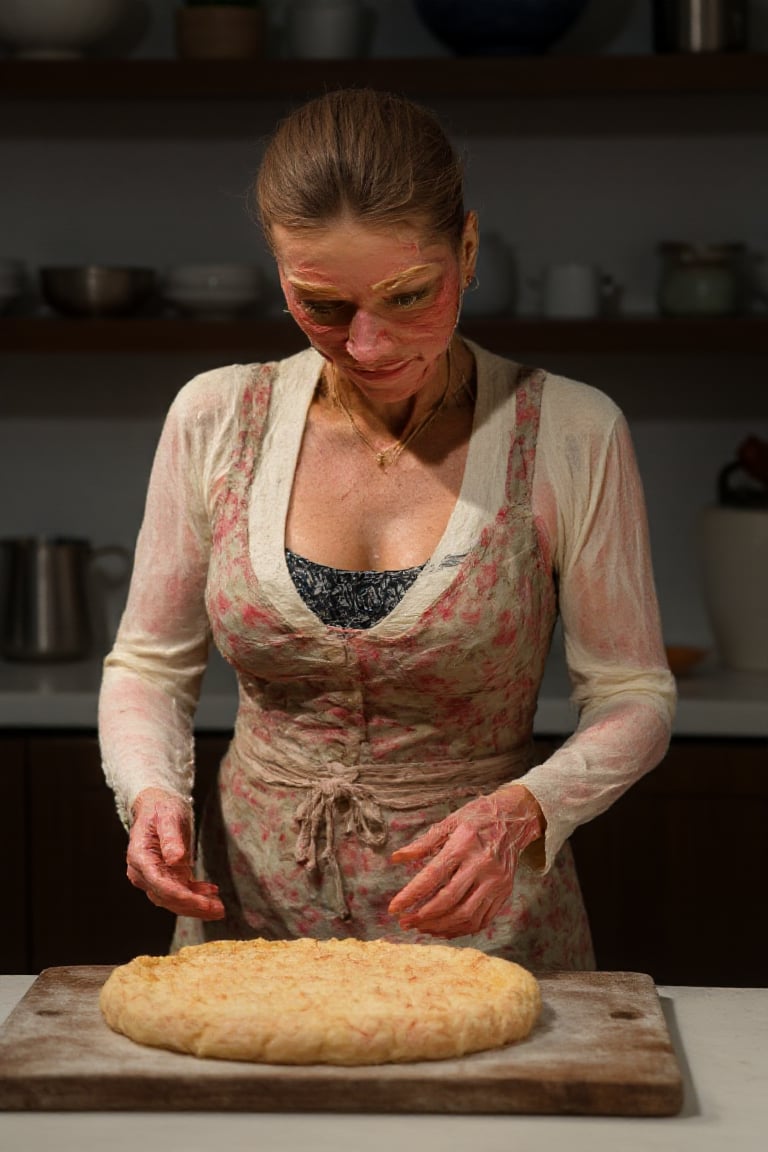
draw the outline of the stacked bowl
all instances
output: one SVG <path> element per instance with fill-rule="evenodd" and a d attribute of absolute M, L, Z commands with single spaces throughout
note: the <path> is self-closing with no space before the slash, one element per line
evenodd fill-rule
<path fill-rule="evenodd" d="M 179 264 L 167 269 L 163 280 L 162 295 L 166 301 L 182 312 L 210 319 L 227 319 L 252 311 L 263 297 L 263 276 L 260 268 L 256 265 L 232 263 L 200 263 L 196 264 Z"/>

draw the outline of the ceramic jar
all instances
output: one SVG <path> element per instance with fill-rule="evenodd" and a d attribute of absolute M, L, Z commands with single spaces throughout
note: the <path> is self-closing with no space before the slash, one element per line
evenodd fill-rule
<path fill-rule="evenodd" d="M 745 278 L 745 254 L 742 245 L 732 244 L 699 247 L 681 243 L 665 243 L 659 246 L 660 266 L 658 289 L 658 306 L 661 313 L 666 316 L 735 315 L 744 310 Z"/>

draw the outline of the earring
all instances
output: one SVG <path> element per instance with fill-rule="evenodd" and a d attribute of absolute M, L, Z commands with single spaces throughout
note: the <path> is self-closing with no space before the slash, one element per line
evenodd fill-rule
<path fill-rule="evenodd" d="M 464 287 L 465 290 L 476 290 L 479 286 L 479 281 L 476 275 L 473 274 L 468 276 L 465 280 Z"/>

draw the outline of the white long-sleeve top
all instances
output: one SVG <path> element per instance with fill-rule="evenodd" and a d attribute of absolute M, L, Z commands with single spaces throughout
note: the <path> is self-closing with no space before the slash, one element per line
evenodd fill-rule
<path fill-rule="evenodd" d="M 628 428 L 622 413 L 606 395 L 587 386 L 548 373 L 543 389 L 532 498 L 537 534 L 557 585 L 567 662 L 579 715 L 578 728 L 559 750 L 520 779 L 538 800 L 547 822 L 543 866 L 547 869 L 574 828 L 598 815 L 662 758 L 669 742 L 676 688 L 666 663 L 653 578 L 644 498 Z M 211 636 L 204 599 L 210 553 L 213 506 L 231 458 L 243 390 L 254 366 L 236 365 L 198 375 L 180 391 L 165 420 L 152 471 L 127 604 L 114 645 L 105 661 L 99 708 L 99 728 L 105 774 L 125 823 L 136 795 L 146 787 L 159 787 L 189 799 L 193 778 L 193 724 Z M 304 422 L 322 363 L 318 355 L 310 349 L 279 364 L 249 511 L 251 540 L 269 536 L 279 545 Z M 494 422 L 513 364 L 471 344 L 477 362 L 477 411 L 471 443 L 461 498 L 439 548 L 447 555 L 469 548 L 504 482 L 505 459 L 494 446 Z M 408 594 L 408 611 L 415 615 L 433 600 L 446 566 L 418 581 Z"/>

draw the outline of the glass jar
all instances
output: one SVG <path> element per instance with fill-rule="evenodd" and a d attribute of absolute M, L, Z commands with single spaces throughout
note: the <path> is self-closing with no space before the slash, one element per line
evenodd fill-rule
<path fill-rule="evenodd" d="M 743 245 L 733 244 L 699 247 L 682 243 L 664 243 L 659 246 L 660 268 L 658 291 L 658 304 L 661 314 L 668 316 L 734 315 L 744 310 L 744 275 L 745 253 Z"/>

